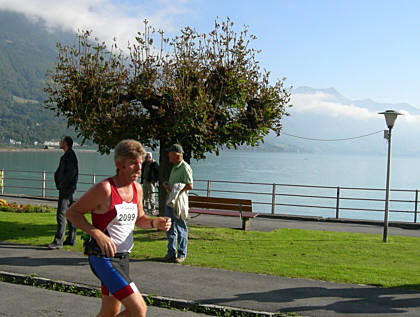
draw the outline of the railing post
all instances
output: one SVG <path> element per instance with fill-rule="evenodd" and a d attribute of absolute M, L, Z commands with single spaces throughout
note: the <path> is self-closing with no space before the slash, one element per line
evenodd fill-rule
<path fill-rule="evenodd" d="M 46 196 L 46 174 L 45 169 L 42 174 L 42 198 L 45 198 Z"/>
<path fill-rule="evenodd" d="M 207 197 L 210 197 L 210 182 L 212 181 L 208 180 L 207 181 Z"/>
<path fill-rule="evenodd" d="M 1 193 L 3 196 L 4 192 L 4 178 L 5 172 L 4 174 L 4 169 L 1 170 L 0 181 Z"/>
<path fill-rule="evenodd" d="M 414 214 L 414 223 L 417 223 L 417 219 L 418 203 L 418 190 L 416 190 L 415 195 L 415 199 Z"/>
<path fill-rule="evenodd" d="M 340 198 L 340 188 L 341 187 L 337 186 L 336 205 L 336 219 L 339 219 L 339 212 L 340 206 L 339 208 Z"/>
<path fill-rule="evenodd" d="M 272 208 L 271 212 L 274 216 L 275 213 L 275 206 L 276 190 L 276 185 L 277 184 L 273 183 L 272 192 L 272 206 L 271 210 Z"/>
<path fill-rule="evenodd" d="M 96 177 L 94 173 L 92 176 L 92 184 L 95 185 L 96 183 Z"/>

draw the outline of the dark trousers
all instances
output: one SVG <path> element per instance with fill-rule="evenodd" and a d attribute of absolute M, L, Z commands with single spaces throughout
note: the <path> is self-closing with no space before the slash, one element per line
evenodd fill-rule
<path fill-rule="evenodd" d="M 57 245 L 63 245 L 66 227 L 66 212 L 67 210 L 73 202 L 73 194 L 65 193 L 60 191 L 56 216 L 57 224 L 57 228 L 55 236 L 54 241 Z M 71 242 L 69 243 L 74 243 L 76 236 L 76 229 L 68 219 L 67 221 L 68 231 L 68 235 L 66 241 Z"/>

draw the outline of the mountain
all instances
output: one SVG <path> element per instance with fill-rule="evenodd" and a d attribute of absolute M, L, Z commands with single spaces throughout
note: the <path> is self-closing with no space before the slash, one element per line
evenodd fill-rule
<path fill-rule="evenodd" d="M 35 142 L 42 143 L 47 140 L 59 139 L 64 135 L 76 136 L 74 130 L 66 128 L 66 121 L 62 118 L 57 118 L 52 111 L 44 109 L 43 104 L 46 97 L 43 91 L 45 84 L 45 75 L 48 69 L 52 71 L 57 54 L 56 42 L 71 43 L 75 37 L 70 33 L 48 30 L 41 21 L 36 22 L 30 21 L 23 15 L 7 11 L 0 11 L 0 144 L 7 145 L 12 143 L 33 146 Z"/>
<path fill-rule="evenodd" d="M 318 153 L 331 153 L 382 154 L 387 153 L 387 143 L 383 136 L 383 130 L 388 130 L 383 116 L 377 113 L 390 109 L 399 111 L 404 114 L 397 118 L 392 135 L 392 142 L 393 154 L 400 155 L 420 155 L 420 109 L 405 103 L 379 103 L 370 99 L 360 100 L 352 100 L 342 96 L 335 88 L 319 89 L 308 87 L 300 87 L 292 90 L 292 101 L 293 107 L 289 109 L 290 116 L 283 119 L 283 134 L 279 138 L 272 135 L 265 138 L 265 143 L 273 145 L 285 144 L 306 151 Z"/>

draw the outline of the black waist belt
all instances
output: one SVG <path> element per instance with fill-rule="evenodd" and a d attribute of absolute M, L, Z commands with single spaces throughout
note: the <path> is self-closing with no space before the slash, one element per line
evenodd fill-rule
<path fill-rule="evenodd" d="M 98 257 L 105 257 L 103 256 L 101 251 L 95 240 L 91 236 L 84 241 L 83 246 L 83 253 L 86 255 L 94 255 Z M 122 259 L 128 257 L 129 253 L 130 252 L 119 252 L 114 255 L 114 258 L 117 258 Z"/>

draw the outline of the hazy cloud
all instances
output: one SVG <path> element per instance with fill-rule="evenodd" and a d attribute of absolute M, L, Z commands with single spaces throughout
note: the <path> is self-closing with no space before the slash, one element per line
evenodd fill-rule
<path fill-rule="evenodd" d="M 359 107 L 354 105 L 348 105 L 342 104 L 338 102 L 333 101 L 333 97 L 331 95 L 321 92 L 317 92 L 313 94 L 305 94 L 301 93 L 293 94 L 291 103 L 293 104 L 292 111 L 301 112 L 311 112 L 326 115 L 332 117 L 336 117 L 341 116 L 350 117 L 356 119 L 366 119 L 377 118 L 378 116 L 376 112 L 371 112 L 366 108 Z"/>
<path fill-rule="evenodd" d="M 420 124 L 420 116 L 418 115 L 413 115 L 408 112 L 409 111 L 402 110 L 400 110 L 398 111 L 404 115 L 400 116 L 399 115 L 398 121 L 402 121 L 408 124 L 411 124 L 416 125 Z"/>
<path fill-rule="evenodd" d="M 293 106 L 290 111 L 295 114 L 300 113 L 312 113 L 319 114 L 331 117 L 344 117 L 353 120 L 362 120 L 366 121 L 373 120 L 378 120 L 382 118 L 378 115 L 378 111 L 372 111 L 366 108 L 350 104 L 344 104 L 334 100 L 334 96 L 323 92 L 318 91 L 314 93 L 298 93 L 292 94 L 292 102 Z M 398 117 L 398 123 L 400 121 L 409 126 L 413 126 L 420 124 L 420 115 L 414 115 L 405 110 L 399 109 L 393 109 L 398 111 L 404 115 Z"/>
<path fill-rule="evenodd" d="M 121 48 L 126 48 L 129 40 L 132 44 L 138 31 L 143 30 L 143 23 L 144 19 L 148 19 L 151 25 L 166 32 L 171 32 L 175 30 L 175 20 L 184 14 L 188 12 L 187 5 L 188 0 L 175 0 L 167 1 L 159 0 L 143 2 L 145 5 L 137 4 L 137 1 L 86 0 L 0 0 L 0 10 L 8 10 L 24 14 L 29 18 L 33 20 L 43 20 L 49 29 L 59 28 L 63 30 L 76 32 L 79 30 L 92 30 L 95 36 L 109 44 L 115 36 Z"/>

